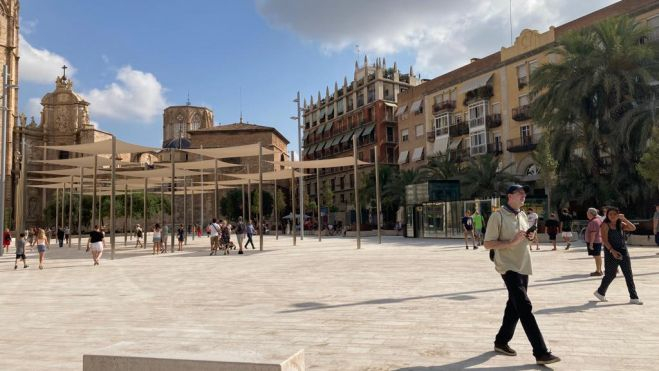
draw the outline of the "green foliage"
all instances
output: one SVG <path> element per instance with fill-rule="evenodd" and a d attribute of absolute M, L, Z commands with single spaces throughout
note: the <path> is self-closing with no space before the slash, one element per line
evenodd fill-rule
<path fill-rule="evenodd" d="M 242 216 L 242 191 L 239 189 L 230 189 L 226 194 L 226 195 L 219 200 L 220 208 L 222 211 L 223 215 L 229 218 L 229 220 L 237 220 L 239 216 Z M 258 208 L 257 210 L 257 216 L 258 214 Z"/>
<path fill-rule="evenodd" d="M 427 180 L 442 180 L 455 179 L 459 173 L 459 168 L 456 161 L 452 160 L 448 154 L 448 152 L 445 154 L 441 152 L 428 158 L 428 163 L 420 168 L 421 177 Z"/>
<path fill-rule="evenodd" d="M 468 165 L 461 175 L 461 190 L 463 199 L 484 198 L 490 198 L 494 194 L 503 194 L 509 184 L 515 182 L 516 178 L 506 171 L 514 164 L 511 163 L 504 167 L 501 166 L 501 159 L 497 156 L 490 154 L 484 154 L 479 156 L 471 157 Z"/>
<path fill-rule="evenodd" d="M 659 79 L 658 49 L 655 43 L 638 43 L 650 30 L 638 25 L 634 19 L 627 17 L 614 17 L 590 27 L 569 33 L 558 42 L 558 46 L 548 52 L 560 57 L 560 62 L 543 65 L 531 75 L 532 95 L 538 96 L 530 106 L 533 119 L 543 126 L 551 144 L 551 154 L 557 162 L 557 194 L 562 202 L 577 201 L 600 205 L 613 201 L 623 207 L 637 204 L 650 195 L 650 186 L 640 177 L 636 166 L 645 151 L 652 126 L 656 124 L 654 98 L 656 92 L 650 83 Z"/>
<path fill-rule="evenodd" d="M 637 166 L 638 172 L 648 181 L 658 189 L 659 189 L 659 128 L 655 127 L 651 141 L 647 148 L 647 152 L 642 156 Z"/>
<path fill-rule="evenodd" d="M 274 203 L 273 196 L 269 192 L 263 191 L 264 204 L 263 207 L 263 213 L 264 217 L 272 214 L 273 210 Z M 259 210 L 259 204 L 258 189 L 257 185 L 257 189 L 253 190 L 251 198 L 252 203 L 252 207 L 251 209 L 253 218 L 258 220 Z"/>

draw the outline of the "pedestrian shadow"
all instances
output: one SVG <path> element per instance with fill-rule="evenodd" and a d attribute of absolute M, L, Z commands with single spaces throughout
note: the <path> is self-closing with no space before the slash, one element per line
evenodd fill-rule
<path fill-rule="evenodd" d="M 572 274 L 570 275 L 566 275 L 552 278 L 544 280 L 539 280 L 536 282 L 554 282 L 567 280 L 578 279 L 583 279 L 588 278 L 591 276 L 588 274 Z"/>
<path fill-rule="evenodd" d="M 551 308 L 547 308 L 539 310 L 534 312 L 534 314 L 538 315 L 562 313 L 575 313 L 584 312 L 591 309 L 609 307 L 628 305 L 627 303 L 610 304 L 606 304 L 598 301 L 591 300 L 584 304 L 580 305 L 570 306 Z"/>
<path fill-rule="evenodd" d="M 394 371 L 438 371 L 461 370 L 485 370 L 504 371 L 511 370 L 515 371 L 530 370 L 553 370 L 550 367 L 533 364 L 528 364 L 516 366 L 484 367 L 476 367 L 482 364 L 493 358 L 497 354 L 493 351 L 489 351 L 473 357 L 460 361 L 443 365 L 431 366 L 415 366 L 399 368 Z"/>

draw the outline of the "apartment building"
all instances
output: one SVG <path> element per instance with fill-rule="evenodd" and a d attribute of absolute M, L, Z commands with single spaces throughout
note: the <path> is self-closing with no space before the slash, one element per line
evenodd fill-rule
<path fill-rule="evenodd" d="M 397 109 L 398 96 L 419 83 L 411 67 L 408 74 L 402 74 L 395 63 L 388 69 L 384 59 L 378 59 L 371 65 L 365 57 L 363 66 L 355 64 L 354 79 L 349 83 L 345 77 L 341 87 L 335 82 L 333 92 L 327 87 L 323 98 L 318 92 L 316 101 L 312 96 L 308 105 L 304 100 L 304 129 L 302 159 L 313 160 L 353 156 L 353 137 L 357 137 L 357 153 L 360 160 L 373 162 L 377 150 L 379 162 L 383 164 L 396 165 L 398 154 L 398 128 L 395 113 Z M 351 222 L 342 212 L 349 210 L 353 207 L 354 194 L 352 166 L 347 168 L 323 169 L 320 174 L 321 190 L 328 186 L 334 194 L 334 205 L 339 211 L 336 218 L 344 223 Z M 316 196 L 316 181 L 314 176 L 305 183 L 305 192 L 312 197 Z M 361 174 L 371 171 L 373 166 L 361 167 Z"/>
<path fill-rule="evenodd" d="M 558 56 L 548 53 L 559 38 L 568 32 L 591 25 L 610 17 L 621 15 L 632 15 L 653 29 L 648 39 L 659 40 L 659 2 L 646 0 L 624 0 L 542 33 L 527 29 L 523 30 L 512 45 L 481 59 L 475 58 L 468 64 L 410 89 L 400 95 L 396 115 L 399 124 L 400 150 L 397 162 L 401 169 L 418 169 L 427 163 L 427 157 L 439 153 L 447 153 L 453 161 L 463 165 L 472 157 L 490 153 L 500 156 L 502 166 L 513 164 L 508 170 L 530 184 L 538 180 L 538 168 L 533 161 L 531 154 L 542 136 L 542 128 L 535 124 L 529 112 L 529 79 L 533 71 L 543 64 L 558 62 Z"/>

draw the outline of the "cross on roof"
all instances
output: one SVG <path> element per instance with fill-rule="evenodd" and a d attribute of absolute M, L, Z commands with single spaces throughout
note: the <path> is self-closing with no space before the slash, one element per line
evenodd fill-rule
<path fill-rule="evenodd" d="M 63 79 L 66 79 L 66 69 L 69 68 L 65 65 L 62 66 L 63 72 Z"/>

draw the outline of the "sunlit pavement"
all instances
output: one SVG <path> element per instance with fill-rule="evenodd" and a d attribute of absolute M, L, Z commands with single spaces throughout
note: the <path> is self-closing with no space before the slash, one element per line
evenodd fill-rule
<path fill-rule="evenodd" d="M 207 237 L 188 242 L 186 251 L 153 256 L 150 247 L 144 250 L 123 247 L 123 236 L 119 236 L 116 257 L 112 261 L 107 248 L 100 266 L 94 268 L 90 255 L 73 247 L 48 249 L 45 269 L 39 271 L 36 253 L 28 250 L 29 268 L 14 270 L 13 248 L 0 259 L 1 303 L 0 370 L 82 369 L 82 355 L 122 346 L 137 354 L 157 349 L 161 352 L 207 353 L 222 350 L 263 352 L 305 348 L 308 370 L 367 370 L 536 369 L 529 345 L 520 323 L 511 345 L 518 353 L 517 357 L 494 355 L 492 342 L 500 324 L 507 293 L 484 249 L 466 251 L 461 240 L 418 240 L 387 236 L 379 246 L 374 237 L 364 239 L 359 251 L 353 238 L 324 238 L 322 242 L 308 236 L 294 247 L 290 237 L 265 236 L 264 252 L 250 249 L 245 255 L 208 256 Z M 529 290 L 537 320 L 552 351 L 564 360 L 554 367 L 565 370 L 659 370 L 659 248 L 630 248 L 638 293 L 645 305 L 630 305 L 622 275 L 613 282 L 607 295 L 609 302 L 600 304 L 592 295 L 601 277 L 588 277 L 595 265 L 582 246 L 552 252 L 547 245 L 541 245 L 541 251 L 532 253 L 534 271 Z"/>

